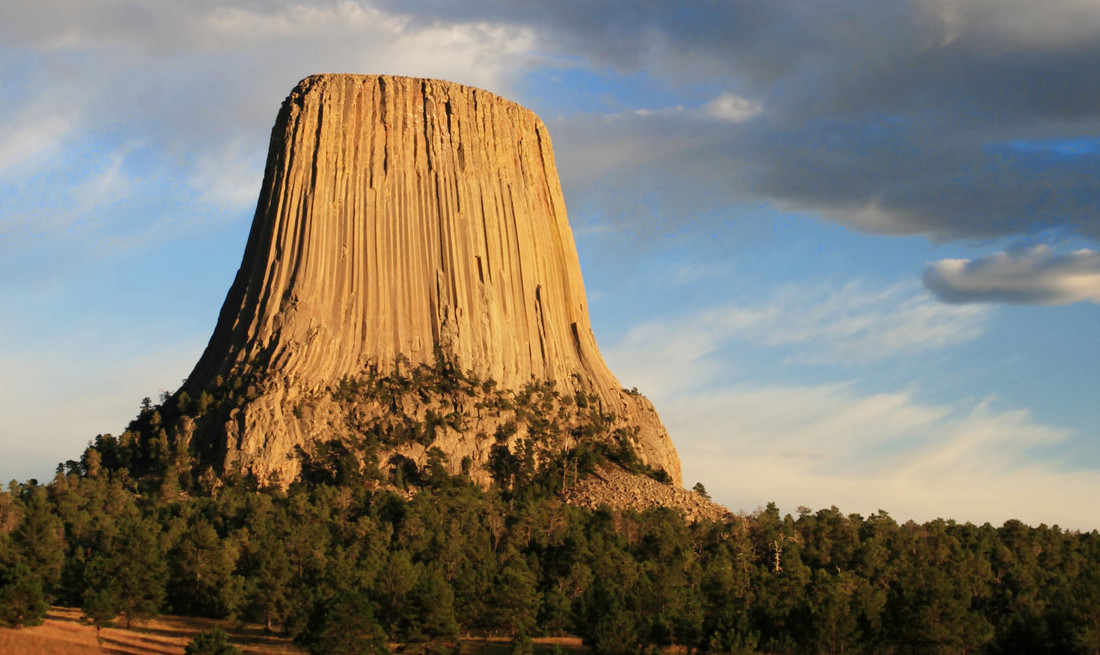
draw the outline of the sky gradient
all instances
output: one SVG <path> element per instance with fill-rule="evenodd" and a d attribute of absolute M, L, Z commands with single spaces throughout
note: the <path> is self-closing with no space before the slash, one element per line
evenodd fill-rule
<path fill-rule="evenodd" d="M 1100 528 L 1100 353 L 1096 346 L 1100 317 L 1100 9 L 1093 0 L 995 0 L 669 2 L 533 1 L 312 2 L 203 0 L 42 0 L 0 6 L 0 479 L 50 478 L 57 462 L 76 457 L 96 433 L 120 433 L 145 397 L 176 389 L 201 354 L 238 265 L 258 195 L 268 136 L 280 103 L 299 79 L 317 72 L 381 73 L 441 78 L 485 88 L 532 108 L 548 125 L 582 263 L 596 337 L 614 373 L 653 400 L 682 456 L 686 486 L 701 480 L 717 501 L 746 512 L 775 500 L 784 511 L 832 506 L 866 515 L 882 509 L 901 520 L 941 517 L 999 525 L 1010 518 L 1088 530 Z"/>

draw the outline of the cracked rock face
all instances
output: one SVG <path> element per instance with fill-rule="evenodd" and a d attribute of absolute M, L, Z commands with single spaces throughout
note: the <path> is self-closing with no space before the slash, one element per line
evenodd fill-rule
<path fill-rule="evenodd" d="M 680 485 L 680 459 L 649 401 L 623 391 L 599 353 L 591 328 L 579 263 L 545 126 L 531 111 L 488 92 L 443 81 L 386 76 L 318 75 L 303 79 L 284 102 L 272 132 L 263 186 L 241 266 L 225 301 L 210 343 L 183 388 L 193 395 L 231 376 L 248 378 L 258 391 L 218 436 L 227 466 L 288 482 L 297 472 L 294 447 L 341 436 L 340 409 L 323 400 L 341 379 L 357 377 L 370 367 L 388 369 L 396 363 L 431 364 L 439 355 L 501 388 L 520 388 L 533 381 L 554 381 L 562 391 L 590 393 L 624 425 L 637 427 L 636 451 L 647 464 L 664 469 Z M 447 453 L 456 461 L 466 453 Z"/>

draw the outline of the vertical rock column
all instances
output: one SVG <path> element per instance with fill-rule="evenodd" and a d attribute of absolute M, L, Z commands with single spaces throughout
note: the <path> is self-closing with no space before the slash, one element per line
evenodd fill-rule
<path fill-rule="evenodd" d="M 244 258 L 209 344 L 184 387 L 194 395 L 220 376 L 259 377 L 264 387 L 315 394 L 374 365 L 388 367 L 401 355 L 413 363 L 431 363 L 439 350 L 463 368 L 506 388 L 519 388 L 532 380 L 554 380 L 561 386 L 598 395 L 610 411 L 638 426 L 639 452 L 650 465 L 663 467 L 679 483 L 679 459 L 649 402 L 624 393 L 600 356 L 590 326 L 580 267 L 545 126 L 531 111 L 485 91 L 442 81 L 385 76 L 319 75 L 304 79 L 284 102 L 273 130 L 263 185 Z M 246 431 L 265 431 L 258 452 L 316 436 L 295 433 L 281 418 L 242 427 Z"/>

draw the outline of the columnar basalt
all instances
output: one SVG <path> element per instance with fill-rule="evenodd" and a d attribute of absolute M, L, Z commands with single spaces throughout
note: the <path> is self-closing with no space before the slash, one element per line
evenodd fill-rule
<path fill-rule="evenodd" d="M 296 448 L 343 435 L 348 409 L 330 398 L 340 381 L 361 378 L 366 372 L 434 364 L 439 357 L 503 390 L 552 381 L 561 392 L 590 394 L 619 425 L 634 428 L 638 456 L 680 484 L 679 457 L 651 405 L 641 396 L 624 392 L 600 356 L 590 325 L 579 263 L 545 126 L 531 111 L 488 92 L 444 81 L 385 76 L 317 75 L 304 79 L 284 102 L 273 130 L 263 185 L 241 267 L 227 297 L 209 345 L 183 388 L 191 397 L 231 379 L 246 379 L 253 388 L 249 401 L 215 429 L 183 431 L 223 457 L 224 466 L 287 483 L 297 472 Z M 456 431 L 443 449 L 454 463 L 467 456 L 477 467 L 486 457 L 473 436 Z"/>

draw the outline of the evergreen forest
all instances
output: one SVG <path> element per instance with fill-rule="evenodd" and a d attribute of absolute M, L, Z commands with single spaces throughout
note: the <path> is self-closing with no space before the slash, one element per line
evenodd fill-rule
<path fill-rule="evenodd" d="M 161 407 L 147 403 L 124 437 L 98 436 L 79 459 L 61 464 L 51 482 L 13 482 L 0 495 L 0 625 L 14 627 L 39 624 L 50 604 L 77 607 L 98 627 L 163 613 L 258 622 L 317 653 L 456 652 L 459 639 L 506 636 L 517 653 L 530 653 L 534 636 L 578 635 L 597 654 L 649 653 L 672 647 L 691 653 L 1100 653 L 1100 535 L 1010 521 L 999 527 L 942 520 L 899 523 L 882 511 L 865 517 L 831 508 L 783 516 L 774 505 L 722 522 L 687 523 L 675 510 L 655 508 L 641 512 L 584 509 L 560 501 L 567 472 L 583 477 L 599 465 L 634 466 L 622 440 L 602 449 L 581 444 L 548 459 L 499 448 L 489 489 L 448 471 L 441 452 L 421 466 L 405 457 L 379 462 L 337 440 L 302 454 L 302 474 L 289 488 L 265 487 L 247 476 L 194 474 L 173 465 L 161 425 L 180 399 L 164 397 Z"/>

